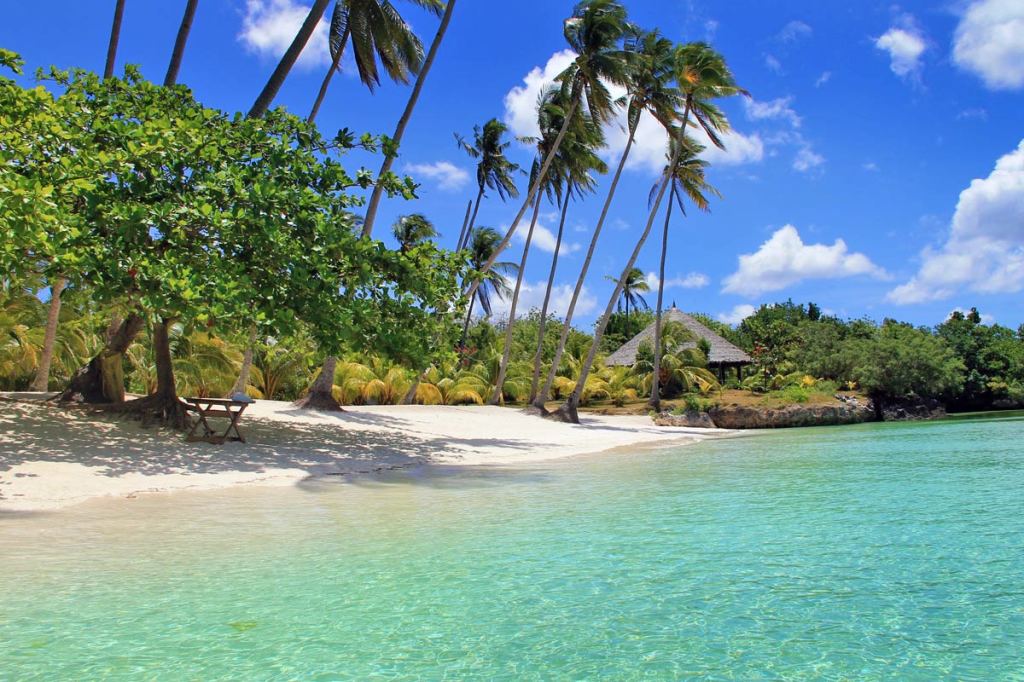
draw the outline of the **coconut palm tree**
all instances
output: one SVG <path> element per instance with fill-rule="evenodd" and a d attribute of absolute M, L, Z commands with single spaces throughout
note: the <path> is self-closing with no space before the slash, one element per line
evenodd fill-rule
<path fill-rule="evenodd" d="M 185 11 L 181 22 L 179 28 L 164 82 L 164 86 L 171 86 L 176 83 L 186 45 L 198 4 L 198 0 L 187 0 Z"/>
<path fill-rule="evenodd" d="M 676 111 L 681 102 L 679 92 L 671 86 L 675 63 L 672 43 L 655 32 L 645 33 L 635 31 L 627 44 L 629 51 L 627 93 L 625 100 L 627 139 L 588 248 L 566 315 L 565 327 L 555 353 L 555 358 L 547 379 L 535 403 L 543 411 L 543 404 L 546 400 L 565 344 L 578 300 L 582 292 L 594 254 L 623 170 L 630 154 L 641 118 L 645 113 L 649 113 L 664 126 L 670 126 L 677 116 Z"/>
<path fill-rule="evenodd" d="M 248 113 L 248 117 L 253 118 L 262 117 L 270 107 L 293 67 L 326 11 L 331 0 L 314 0 L 314 3 L 295 37 L 281 59 Z"/>
<path fill-rule="evenodd" d="M 329 34 L 329 45 L 332 62 L 325 75 L 307 120 L 312 123 L 316 118 L 335 72 L 340 70 L 340 64 L 347 45 L 351 42 L 360 79 L 371 91 L 380 83 L 378 60 L 393 81 L 407 84 L 411 75 L 419 73 L 424 57 L 422 43 L 398 12 L 388 0 L 337 0 L 333 11 Z M 439 16 L 445 4 L 440 0 L 408 0 Z"/>
<path fill-rule="evenodd" d="M 42 392 L 48 389 L 51 365 L 53 361 L 57 337 L 59 318 L 61 306 L 61 297 L 67 281 L 63 278 L 56 277 L 51 288 L 47 319 L 39 362 L 36 372 L 30 387 L 32 391 Z"/>
<path fill-rule="evenodd" d="M 719 134 L 730 130 L 728 121 L 711 99 L 748 93 L 737 85 L 724 59 L 705 43 L 693 43 L 676 47 L 674 58 L 675 79 L 684 97 L 684 108 L 680 128 L 669 127 L 669 139 L 681 139 L 668 166 L 675 167 L 684 150 L 693 143 L 686 140 L 685 134 L 691 115 L 713 144 L 724 147 Z M 577 383 L 577 389 L 572 392 L 558 411 L 558 418 L 575 423 L 579 422 L 577 410 L 582 390 L 614 306 L 628 273 L 634 266 L 652 227 L 670 179 L 667 175 L 661 182 L 644 230 L 638 239 L 603 315 L 598 322 L 589 355 L 591 361 L 583 364 L 583 373 Z"/>
<path fill-rule="evenodd" d="M 577 110 L 578 124 L 571 127 L 557 153 L 550 172 L 551 182 L 547 184 L 549 200 L 553 200 L 561 209 L 558 228 L 538 328 L 538 337 L 529 397 L 529 402 L 534 403 L 537 398 L 542 361 L 542 353 L 548 310 L 558 263 L 570 199 L 578 200 L 596 188 L 594 173 L 605 174 L 608 168 L 595 151 L 604 145 L 603 132 L 591 117 L 581 110 Z M 553 143 L 563 122 L 562 118 L 567 109 L 565 93 L 561 89 L 552 88 L 540 108 L 539 121 L 543 138 Z"/>
<path fill-rule="evenodd" d="M 393 225 L 393 236 L 399 244 L 401 252 L 405 252 L 439 235 L 432 222 L 419 212 L 399 217 Z"/>
<path fill-rule="evenodd" d="M 641 294 L 650 292 L 650 287 L 642 270 L 634 266 L 627 274 L 622 286 L 618 304 L 618 309 L 625 312 L 625 332 L 628 337 L 630 333 L 629 322 L 629 310 L 631 304 L 635 310 L 649 310 L 650 306 Z M 607 279 L 613 282 L 618 282 L 614 277 L 606 276 Z"/>
<path fill-rule="evenodd" d="M 491 296 L 503 300 L 512 293 L 506 278 L 518 273 L 518 267 L 515 263 L 507 262 L 494 263 L 485 273 L 481 267 L 492 258 L 493 252 L 501 238 L 497 231 L 489 227 L 479 227 L 474 229 L 469 241 L 470 263 L 476 277 L 481 281 L 474 293 L 474 297 L 470 299 L 461 340 L 460 347 L 465 348 L 470 323 L 475 302 L 479 301 L 486 316 L 490 316 L 492 312 Z"/>
<path fill-rule="evenodd" d="M 104 70 L 104 78 L 107 79 L 113 76 L 116 60 L 116 55 L 118 47 L 121 28 L 125 5 L 125 0 L 116 0 L 115 9 L 109 41 Z"/>
<path fill-rule="evenodd" d="M 610 120 L 615 109 L 615 103 L 607 84 L 624 85 L 629 79 L 631 54 L 622 47 L 622 40 L 633 30 L 627 19 L 626 9 L 614 0 L 584 0 L 575 6 L 573 15 L 564 22 L 563 32 L 567 42 L 577 57 L 555 80 L 568 92 L 569 104 L 562 127 L 547 154 L 522 206 L 497 248 L 490 262 L 484 264 L 484 270 L 488 269 L 510 242 L 528 208 L 532 206 L 542 180 L 547 174 L 575 116 L 576 111 L 585 101 L 589 113 L 597 124 L 602 125 Z M 477 284 L 472 282 L 467 293 L 471 296 Z"/>
<path fill-rule="evenodd" d="M 405 132 L 435 58 L 449 26 L 457 0 L 447 0 L 438 30 L 420 70 L 406 106 L 391 138 L 392 149 L 385 151 L 385 156 L 378 174 L 378 179 L 390 172 Z M 382 183 L 377 183 L 372 192 L 364 219 L 362 237 L 371 236 L 383 189 Z"/>
<path fill-rule="evenodd" d="M 516 198 L 519 194 L 513 176 L 521 168 L 506 157 L 505 152 L 511 144 L 503 139 L 508 131 L 508 126 L 496 119 L 491 119 L 482 126 L 475 126 L 472 144 L 460 135 L 455 136 L 459 147 L 473 158 L 478 159 L 477 170 L 478 192 L 472 213 L 459 236 L 455 250 L 460 250 L 468 246 L 468 238 L 474 227 L 481 201 L 487 188 L 494 190 L 504 202 L 508 197 Z"/>
<path fill-rule="evenodd" d="M 663 347 L 661 338 L 666 259 L 669 230 L 674 202 L 678 205 L 681 213 L 685 216 L 683 197 L 687 196 L 697 209 L 706 212 L 710 210 L 708 194 L 721 198 L 720 192 L 706 181 L 705 172 L 708 163 L 698 157 L 703 148 L 700 144 L 690 148 L 677 155 L 675 149 L 679 142 L 674 140 L 669 143 L 671 150 L 667 156 L 667 162 L 678 156 L 678 160 L 674 168 L 667 165 L 662 174 L 670 176 L 669 200 L 667 206 L 662 238 L 655 323 L 655 331 L 653 351 L 653 368 L 649 403 L 652 409 L 660 411 L 660 389 L 659 385 L 660 367 Z M 651 189 L 651 202 L 657 190 L 658 182 Z"/>

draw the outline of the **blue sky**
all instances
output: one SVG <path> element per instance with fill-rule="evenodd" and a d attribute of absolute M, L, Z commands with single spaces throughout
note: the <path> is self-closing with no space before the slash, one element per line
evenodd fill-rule
<path fill-rule="evenodd" d="M 710 153 L 710 180 L 724 195 L 707 216 L 691 211 L 671 228 L 667 301 L 733 322 L 761 302 L 808 299 L 843 317 L 895 317 L 922 324 L 936 324 L 955 308 L 977 307 L 994 321 L 1015 327 L 1024 321 L 1024 7 L 1020 0 L 878 3 L 626 0 L 632 20 L 678 41 L 708 39 L 725 57 L 753 99 L 723 103 L 734 127 L 726 152 Z M 408 132 L 397 167 L 423 183 L 418 202 L 385 201 L 376 227 L 380 238 L 399 214 L 418 211 L 433 219 L 448 245 L 456 239 L 468 200 L 474 195 L 472 162 L 452 139 L 494 116 L 508 121 L 521 135 L 529 132 L 535 91 L 568 60 L 560 26 L 573 4 L 558 0 L 506 3 L 461 0 Z M 180 78 L 207 106 L 247 111 L 305 12 L 302 0 L 201 0 Z M 32 68 L 52 64 L 101 70 L 114 2 L 56 0 L 49 3 L 9 3 L 0 30 L 0 46 L 20 52 Z M 664 147 L 655 125 L 642 126 L 637 154 L 620 184 L 587 286 L 577 324 L 588 326 L 607 302 L 612 286 L 603 276 L 618 273 L 646 220 L 646 200 Z M 318 120 L 320 128 L 391 133 L 410 89 L 387 82 L 371 95 L 346 65 L 346 75 L 336 78 Z M 137 63 L 151 80 L 162 80 L 184 2 L 127 0 L 118 64 Z M 564 307 L 609 182 L 605 178 L 594 197 L 569 209 L 568 246 L 560 262 L 556 303 Z M 276 101 L 296 113 L 307 114 L 327 64 L 325 33 L 319 33 Z M 523 302 L 538 306 L 550 261 L 550 249 L 531 251 Z M 484 202 L 478 223 L 501 229 L 511 221 L 519 205 L 493 197 Z M 427 44 L 436 29 L 436 19 L 400 0 L 394 1 Z M 640 267 L 653 274 L 658 258 L 657 230 L 641 255 Z M 617 160 L 622 134 L 611 129 L 608 160 Z M 527 167 L 531 150 L 516 144 L 512 157 Z M 377 168 L 379 161 L 355 154 L 349 163 Z M 547 207 L 540 226 L 552 232 L 558 227 Z M 515 241 L 507 259 L 519 260 L 521 242 Z"/>

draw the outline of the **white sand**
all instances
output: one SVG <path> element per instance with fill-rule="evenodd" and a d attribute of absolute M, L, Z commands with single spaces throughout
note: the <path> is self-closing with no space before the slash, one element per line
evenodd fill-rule
<path fill-rule="evenodd" d="M 0 511 L 53 509 L 104 496 L 134 497 L 139 494 L 190 489 L 211 489 L 239 485 L 291 485 L 308 477 L 363 474 L 426 465 L 512 466 L 641 444 L 654 445 L 692 442 L 720 435 L 721 431 L 656 427 L 647 416 L 584 416 L 581 426 L 547 421 L 509 408 L 485 407 L 384 406 L 347 408 L 345 413 L 321 413 L 298 410 L 288 403 L 260 400 L 248 408 L 240 424 L 248 442 L 219 445 L 184 442 L 183 434 L 156 428 L 145 429 L 135 422 L 109 420 L 80 410 L 0 400 Z"/>

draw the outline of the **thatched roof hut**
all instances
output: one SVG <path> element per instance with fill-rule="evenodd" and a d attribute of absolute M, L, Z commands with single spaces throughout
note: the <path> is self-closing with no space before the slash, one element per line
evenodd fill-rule
<path fill-rule="evenodd" d="M 739 368 L 753 363 L 752 358 L 741 349 L 727 341 L 689 315 L 679 310 L 674 305 L 662 314 L 662 325 L 670 321 L 682 324 L 695 338 L 706 340 L 710 347 L 708 363 L 711 368 L 718 369 L 720 376 L 725 369 L 732 367 Z M 641 343 L 645 340 L 654 345 L 655 324 L 653 321 L 650 325 L 605 359 L 607 366 L 632 366 L 635 362 Z M 697 341 L 690 341 L 682 344 L 671 351 L 696 347 Z"/>

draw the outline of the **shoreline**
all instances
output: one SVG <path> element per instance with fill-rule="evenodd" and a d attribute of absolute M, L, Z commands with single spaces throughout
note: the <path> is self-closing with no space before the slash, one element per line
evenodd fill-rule
<path fill-rule="evenodd" d="M 586 415 L 579 426 L 547 421 L 513 408 L 486 406 L 352 406 L 341 413 L 308 412 L 279 401 L 257 401 L 248 408 L 240 423 L 248 442 L 218 445 L 185 442 L 182 434 L 82 410 L 59 408 L 40 403 L 47 394 L 0 394 L 0 512 L 53 511 L 98 498 L 134 499 L 140 495 L 245 487 L 293 485 L 312 478 L 365 475 L 417 467 L 512 466 L 579 456 L 673 447 L 731 435 L 734 431 L 655 426 L 649 417 Z"/>

